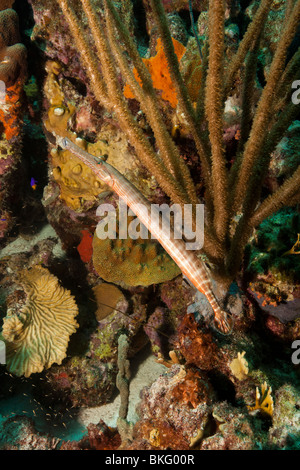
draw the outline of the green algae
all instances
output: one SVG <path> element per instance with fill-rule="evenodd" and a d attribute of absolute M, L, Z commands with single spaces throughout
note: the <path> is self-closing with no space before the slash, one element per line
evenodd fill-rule
<path fill-rule="evenodd" d="M 265 220 L 258 229 L 252 243 L 248 245 L 246 250 L 247 272 L 251 274 L 273 272 L 282 281 L 288 279 L 292 284 L 300 279 L 300 270 L 299 255 L 289 255 L 285 253 L 292 248 L 297 239 L 297 235 L 300 231 L 300 215 L 295 209 L 289 208 L 284 208 Z"/>

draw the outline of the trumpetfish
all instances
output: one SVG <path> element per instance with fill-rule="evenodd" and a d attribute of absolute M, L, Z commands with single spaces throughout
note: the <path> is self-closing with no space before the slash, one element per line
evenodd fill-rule
<path fill-rule="evenodd" d="M 75 155 L 95 173 L 97 177 L 105 183 L 122 198 L 127 205 L 136 215 L 149 231 L 158 241 L 178 266 L 191 284 L 206 297 L 212 308 L 214 313 L 214 326 L 221 334 L 230 334 L 232 330 L 232 318 L 226 311 L 221 308 L 213 292 L 212 284 L 202 260 L 198 258 L 195 252 L 186 249 L 185 242 L 181 239 L 175 239 L 171 233 L 165 234 L 160 222 L 151 217 L 151 205 L 147 199 L 139 192 L 135 186 L 131 183 L 116 169 L 108 163 L 101 157 L 93 156 L 80 147 L 73 143 L 69 138 L 59 136 L 55 134 L 57 144 L 63 149 L 66 149 Z"/>

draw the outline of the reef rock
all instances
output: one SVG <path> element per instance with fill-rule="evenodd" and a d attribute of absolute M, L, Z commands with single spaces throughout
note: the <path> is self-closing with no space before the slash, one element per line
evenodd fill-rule
<path fill-rule="evenodd" d="M 212 415 L 215 421 L 216 427 L 216 432 L 202 441 L 200 448 L 202 450 L 253 450 L 255 447 L 255 436 L 251 426 L 249 417 L 238 410 L 226 402 L 221 402 L 214 406 L 212 411 Z"/>
<path fill-rule="evenodd" d="M 21 416 L 18 416 L 7 419 L 4 423 L 1 430 L 0 445 L 0 450 L 52 450 L 57 449 L 60 440 L 51 436 L 42 434 L 37 431 L 32 420 L 26 417 Z"/>
<path fill-rule="evenodd" d="M 210 407 L 214 399 L 214 394 L 207 378 L 201 373 L 195 369 L 174 365 L 167 374 L 163 374 L 150 387 L 143 390 L 142 395 L 142 400 L 139 406 L 140 419 L 134 427 L 134 440 L 129 449 L 152 449 L 161 450 L 165 449 L 186 450 L 196 445 L 202 438 L 209 421 Z"/>
<path fill-rule="evenodd" d="M 27 57 L 26 47 L 20 43 L 19 24 L 18 14 L 10 7 L 13 2 L 7 1 L 0 4 L 0 50 L 0 169 L 0 238 L 3 238 L 6 234 L 14 225 L 14 218 L 11 211 L 15 208 L 20 201 L 20 187 L 19 183 L 21 174 L 20 158 L 21 154 L 22 122 L 22 118 L 24 109 L 23 90 L 23 86 L 26 77 Z M 18 184 L 18 191 L 15 185 Z"/>
<path fill-rule="evenodd" d="M 273 418 L 273 424 L 269 431 L 269 445 L 278 449 L 289 449 L 289 450 L 298 448 L 297 443 L 299 441 L 300 429 L 299 422 L 300 424 L 300 417 L 299 404 L 300 406 L 299 394 L 296 388 L 289 384 L 286 384 L 276 391 L 275 396 L 275 404 Z"/>

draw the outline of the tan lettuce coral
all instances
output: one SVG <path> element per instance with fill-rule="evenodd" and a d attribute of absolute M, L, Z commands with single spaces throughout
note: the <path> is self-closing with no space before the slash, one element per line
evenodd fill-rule
<path fill-rule="evenodd" d="M 20 308 L 16 305 L 9 309 L 3 323 L 2 336 L 6 344 L 6 365 L 8 370 L 15 375 L 28 377 L 33 373 L 39 372 L 50 367 L 54 363 L 60 364 L 65 357 L 70 335 L 75 332 L 78 325 L 75 318 L 78 313 L 78 309 L 74 298 L 69 291 L 60 286 L 58 279 L 43 267 L 36 266 L 29 270 L 25 270 L 21 273 L 18 281 L 24 290 L 26 297 L 25 303 Z"/>

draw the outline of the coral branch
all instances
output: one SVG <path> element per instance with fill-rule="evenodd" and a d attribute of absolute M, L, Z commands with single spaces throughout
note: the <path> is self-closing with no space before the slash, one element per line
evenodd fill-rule
<path fill-rule="evenodd" d="M 128 412 L 129 400 L 129 390 L 130 368 L 130 363 L 126 356 L 128 356 L 129 344 L 127 336 L 123 333 L 118 339 L 118 360 L 117 362 L 119 371 L 117 375 L 116 384 L 118 389 L 119 389 L 121 401 L 119 411 L 119 416 L 117 421 L 117 425 L 119 433 L 121 437 L 122 443 L 123 446 L 127 445 L 132 433 L 132 424 L 126 420 Z"/>
<path fill-rule="evenodd" d="M 232 87 L 238 70 L 240 69 L 251 46 L 251 45 L 260 33 L 267 18 L 270 8 L 272 4 L 272 0 L 262 0 L 256 14 L 245 35 L 239 46 L 238 50 L 236 54 L 233 58 L 231 62 L 227 71 L 226 76 L 224 90 L 224 99 L 226 98 Z"/>
<path fill-rule="evenodd" d="M 129 390 L 130 368 L 130 363 L 127 358 L 128 354 L 129 346 L 128 340 L 126 335 L 121 335 L 118 340 L 118 367 L 119 371 L 117 375 L 116 384 L 120 392 L 121 402 L 119 410 L 119 418 L 126 419 L 128 411 L 129 395 Z"/>
<path fill-rule="evenodd" d="M 300 167 L 298 167 L 290 178 L 283 183 L 281 187 L 266 199 L 258 208 L 254 213 L 249 222 L 251 226 L 256 227 L 265 219 L 278 210 L 283 206 L 288 206 L 291 198 L 295 200 L 299 193 L 300 187 Z"/>
<path fill-rule="evenodd" d="M 249 186 L 249 175 L 253 170 L 261 151 L 265 135 L 261 130 L 268 129 L 272 115 L 274 95 L 274 91 L 283 71 L 288 49 L 297 29 L 300 18 L 300 1 L 294 7 L 293 13 L 289 19 L 288 23 L 284 29 L 271 65 L 267 82 L 258 105 L 251 131 L 250 136 L 245 147 L 243 158 L 236 185 L 234 199 L 234 209 L 238 210 L 242 203 L 244 194 L 247 193 Z"/>
<path fill-rule="evenodd" d="M 245 246 L 254 227 L 284 204 L 295 204 L 298 200 L 299 170 L 259 206 L 264 181 L 269 168 L 272 153 L 297 115 L 297 107 L 290 102 L 290 82 L 298 77 L 299 50 L 286 64 L 290 46 L 300 19 L 300 2 L 288 2 L 283 28 L 258 104 L 255 108 L 257 70 L 261 39 L 265 40 L 263 31 L 273 0 L 261 0 L 256 13 L 227 69 L 223 70 L 226 56 L 224 30 L 225 4 L 223 0 L 209 1 L 209 36 L 202 49 L 201 79 L 196 110 L 192 104 L 179 65 L 177 54 L 174 48 L 178 43 L 172 38 L 163 2 L 159 0 L 149 0 L 150 13 L 156 24 L 161 55 L 167 64 L 168 72 L 175 98 L 170 104 L 167 112 L 176 112 L 176 116 L 183 116 L 189 142 L 197 150 L 201 165 L 201 183 L 206 206 L 205 234 L 203 251 L 214 266 L 215 274 L 226 283 L 237 274 Z M 168 129 L 167 115 L 162 112 L 162 108 L 168 106 L 167 101 L 161 102 L 146 63 L 154 58 L 142 59 L 128 26 L 111 0 L 103 0 L 104 13 L 98 14 L 92 0 L 81 0 L 92 41 L 87 40 L 84 21 L 79 21 L 79 13 L 69 0 L 57 0 L 62 8 L 81 57 L 96 98 L 112 115 L 123 130 L 141 162 L 154 177 L 161 188 L 170 199 L 181 206 L 192 203 L 195 215 L 198 193 L 188 168 L 181 155 L 181 144 Z M 225 102 L 240 71 L 240 76 L 244 81 L 242 101 L 242 118 L 238 144 L 225 147 L 224 128 L 226 123 Z M 138 103 L 149 127 L 140 126 L 134 114 Z M 238 148 L 228 159 L 230 148 Z M 183 262 L 188 262 L 189 256 L 185 253 Z M 133 96 L 136 102 L 128 102 Z M 228 169 L 232 160 L 234 165 Z M 130 88 L 130 95 L 125 91 Z"/>
<path fill-rule="evenodd" d="M 103 81 L 94 56 L 91 51 L 90 47 L 81 28 L 80 24 L 74 12 L 73 8 L 69 5 L 68 0 L 57 0 L 68 22 L 69 26 L 77 47 L 80 52 L 81 58 L 88 74 L 94 94 L 99 102 L 109 110 L 111 110 L 112 104 L 108 98 L 106 86 Z"/>
<path fill-rule="evenodd" d="M 224 18 L 225 14 L 223 0 L 216 1 L 210 1 L 209 16 L 209 36 L 214 39 L 210 44 L 206 94 L 206 110 L 212 153 L 212 182 L 213 186 L 214 216 L 214 227 L 218 238 L 224 242 L 228 221 L 227 194 L 227 176 L 223 144 L 223 115 L 222 96 L 224 44 Z"/>
<path fill-rule="evenodd" d="M 196 115 L 189 98 L 188 93 L 180 73 L 178 61 L 174 49 L 169 29 L 164 10 L 161 0 L 150 0 L 151 6 L 164 48 L 164 49 L 168 63 L 169 70 L 176 92 L 180 108 L 184 114 L 184 115 L 194 139 L 199 155 L 201 161 L 203 174 L 207 191 L 207 198 L 210 197 L 211 189 L 210 166 L 210 161 L 207 147 L 203 141 L 196 123 Z"/>
<path fill-rule="evenodd" d="M 133 41 L 118 17 L 117 13 L 110 1 L 106 1 L 107 32 L 113 52 L 124 77 L 134 92 L 135 97 L 138 99 L 156 138 L 157 144 L 161 151 L 161 157 L 170 172 L 183 187 L 188 194 L 191 202 L 197 204 L 197 198 L 192 180 L 189 172 L 167 130 L 161 114 L 159 104 L 152 83 L 150 74 L 140 57 Z M 119 33 L 125 44 L 126 48 L 132 55 L 135 66 L 142 83 L 141 87 L 132 73 L 117 41 L 114 40 L 114 36 Z"/>

